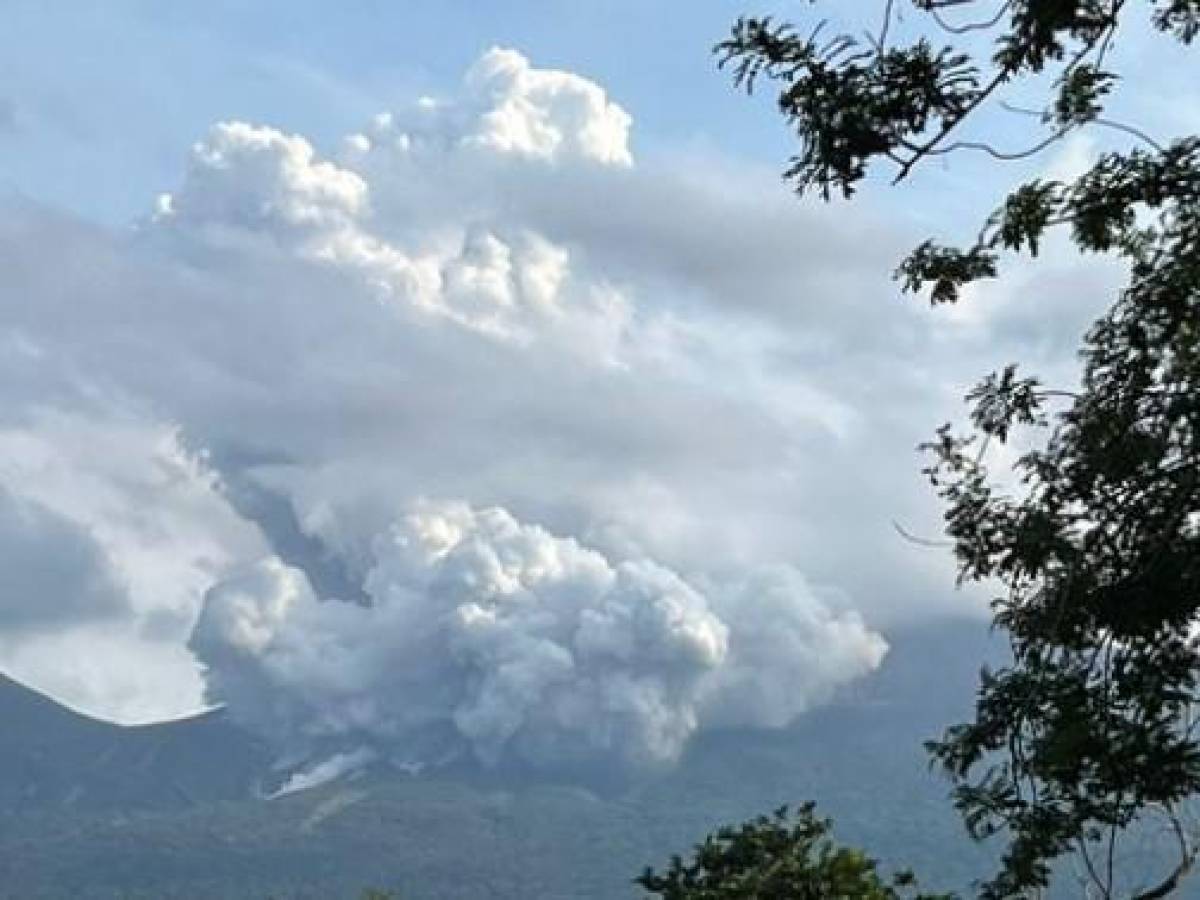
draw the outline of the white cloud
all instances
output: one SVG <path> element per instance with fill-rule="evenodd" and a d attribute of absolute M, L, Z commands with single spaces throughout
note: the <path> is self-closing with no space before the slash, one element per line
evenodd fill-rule
<path fill-rule="evenodd" d="M 629 165 L 633 161 L 627 144 L 631 119 L 625 111 L 607 99 L 603 90 L 588 80 L 567 72 L 534 69 L 521 54 L 509 49 L 493 48 L 483 55 L 466 76 L 471 99 L 484 108 L 473 130 L 462 138 L 464 146 L 478 146 L 502 153 L 557 161 L 574 158 L 612 165 Z"/>
<path fill-rule="evenodd" d="M 184 184 L 178 192 L 162 195 L 150 224 L 178 240 L 220 247 L 242 247 L 266 240 L 307 260 L 355 275 L 384 303 L 397 308 L 397 312 L 438 316 L 498 338 L 527 343 L 543 335 L 573 340 L 577 350 L 613 354 L 628 323 L 628 308 L 604 284 L 582 285 L 570 279 L 569 252 L 537 234 L 518 227 L 443 224 L 441 238 L 407 248 L 372 230 L 368 184 L 357 173 L 317 158 L 305 138 L 239 122 L 225 122 L 215 126 L 207 139 L 194 147 Z M 575 122 L 571 107 L 559 117 L 584 130 L 577 137 L 581 142 L 595 123 Z M 526 72 L 535 83 L 546 73 Z M 492 144 L 477 135 L 470 138 L 490 148 Z M 439 223 L 430 223 L 430 232 L 436 237 Z M 509 148 L 500 145 L 494 152 L 507 155 Z M 505 93 L 503 105 L 518 102 Z"/>
<path fill-rule="evenodd" d="M 376 117 L 365 132 L 348 136 L 344 146 L 351 159 L 376 148 L 398 154 L 441 157 L 463 154 L 474 159 L 496 157 L 566 165 L 576 164 L 627 167 L 634 161 L 628 144 L 632 118 L 595 83 L 569 72 L 534 68 L 524 56 L 513 49 L 491 48 L 467 72 L 460 94 L 447 100 L 423 97 L 402 113 L 383 113 Z"/>
<path fill-rule="evenodd" d="M 225 122 L 215 125 L 207 139 L 194 146 L 183 193 L 177 196 L 164 195 L 162 214 L 198 226 L 213 224 L 239 225 L 248 230 L 327 230 L 345 226 L 365 210 L 367 187 L 361 178 L 328 162 L 316 160 L 312 146 L 304 138 L 240 122 Z"/>
<path fill-rule="evenodd" d="M 430 759 L 442 741 L 535 758 L 591 753 L 609 741 L 633 758 L 670 758 L 700 726 L 785 723 L 877 659 L 880 644 L 850 609 L 876 624 L 962 607 L 946 555 L 915 548 L 896 535 L 891 520 L 930 535 L 938 519 L 911 448 L 956 409 L 956 397 L 981 370 L 1018 355 L 1037 316 L 1014 317 L 1011 297 L 997 297 L 997 315 L 963 323 L 896 300 L 886 274 L 907 241 L 866 214 L 801 206 L 768 174 L 707 162 L 633 163 L 626 115 L 595 85 L 575 75 L 539 70 L 511 51 L 490 51 L 454 96 L 379 117 L 332 154 L 269 126 L 225 122 L 197 145 L 180 182 L 132 234 L 116 234 L 23 206 L 0 211 L 0 489 L 75 535 L 116 587 L 93 605 L 118 610 L 97 623 L 62 599 L 54 632 L 0 639 L 0 665 L 99 713 L 127 718 L 195 709 L 202 684 L 183 644 L 208 594 L 196 645 L 212 667 L 213 687 L 274 734 L 311 738 L 399 733 L 417 744 L 405 759 Z M 381 536 L 419 496 L 455 499 L 426 522 L 467 523 L 445 557 L 411 560 Z M 1071 309 L 1044 339 L 1044 356 L 1069 358 Z M 528 608 L 496 603 L 508 583 L 531 598 Z M 582 726 L 587 703 L 607 710 L 592 733 Z M 11 553 L 34 554 L 44 540 L 9 539 Z M 645 651 L 648 669 L 611 660 Z"/>
<path fill-rule="evenodd" d="M 204 465 L 180 446 L 176 430 L 111 415 L 99 419 L 46 411 L 21 426 L 0 427 L 0 555 L 8 573 L 0 590 L 0 658 L 11 675 L 31 681 L 71 704 L 137 721 L 170 716 L 202 705 L 202 684 L 183 647 L 209 584 L 237 560 L 265 548 L 254 527 L 232 514 Z"/>
<path fill-rule="evenodd" d="M 373 744 L 381 752 L 429 763 L 467 750 L 489 765 L 511 755 L 536 764 L 578 764 L 606 760 L 635 766 L 675 761 L 692 733 L 709 724 L 780 727 L 839 687 L 877 667 L 887 646 L 853 614 L 833 614 L 792 571 L 776 570 L 703 594 L 670 570 L 647 560 L 614 563 L 590 548 L 519 521 L 500 508 L 475 510 L 461 503 L 423 503 L 377 538 L 364 584 L 369 605 L 322 600 L 299 571 L 270 558 L 211 588 L 191 642 L 207 669 L 212 701 L 227 703 L 232 715 L 296 755 L 336 738 L 343 745 Z"/>

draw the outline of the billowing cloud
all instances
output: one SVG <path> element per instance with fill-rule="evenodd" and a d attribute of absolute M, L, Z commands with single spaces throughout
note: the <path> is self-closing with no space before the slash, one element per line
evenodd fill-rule
<path fill-rule="evenodd" d="M 194 146 L 184 190 L 176 198 L 168 194 L 160 197 L 160 213 L 196 225 L 222 224 L 251 231 L 273 230 L 295 232 L 336 230 L 354 220 L 365 208 L 367 189 L 361 178 L 328 162 L 315 160 L 312 146 L 302 137 L 284 135 L 274 129 L 227 121 L 214 127 L 207 140 Z"/>
<path fill-rule="evenodd" d="M 446 101 L 426 96 L 402 113 L 385 113 L 378 115 L 367 130 L 347 137 L 345 150 L 354 157 L 381 146 L 399 154 L 443 157 L 463 154 L 478 159 L 509 158 L 564 165 L 584 163 L 621 167 L 632 165 L 629 137 L 631 116 L 609 98 L 600 86 L 573 73 L 535 68 L 522 54 L 511 49 L 491 48 L 467 72 L 460 95 Z"/>
<path fill-rule="evenodd" d="M 572 73 L 534 69 L 520 53 L 506 49 L 494 48 L 483 55 L 468 74 L 466 82 L 472 99 L 481 109 L 476 126 L 461 139 L 466 147 L 478 146 L 501 153 L 555 161 L 579 159 L 614 165 L 628 165 L 633 161 L 628 147 L 629 114 L 607 99 L 601 87 Z"/>
<path fill-rule="evenodd" d="M 511 755 L 534 764 L 573 765 L 601 760 L 638 766 L 674 762 L 693 733 L 707 725 L 780 726 L 879 664 L 887 646 L 855 614 L 832 614 L 793 572 L 766 572 L 736 585 L 716 584 L 705 594 L 670 570 L 646 559 L 614 562 L 575 541 L 518 521 L 501 508 L 475 510 L 461 503 L 424 503 L 377 538 L 365 581 L 366 605 L 318 598 L 303 572 L 270 558 L 214 586 L 208 593 L 191 644 L 206 666 L 212 701 L 227 703 L 232 715 L 295 753 L 328 744 L 371 747 L 411 762 L 428 763 L 469 753 L 489 765 Z"/>
<path fill-rule="evenodd" d="M 317 158 L 305 138 L 234 121 L 215 125 L 207 139 L 195 145 L 184 185 L 177 193 L 161 195 L 153 224 L 178 239 L 220 246 L 268 241 L 304 259 L 351 274 L 398 315 L 439 316 L 494 337 L 526 343 L 549 334 L 573 337 L 578 350 L 599 343 L 598 352 L 612 352 L 611 340 L 627 325 L 628 307 L 610 287 L 571 282 L 568 251 L 523 228 L 473 223 L 448 225 L 429 220 L 424 239 L 411 248 L 391 241 L 371 227 L 368 185 L 357 173 Z M 596 124 L 585 117 L 575 123 L 573 106 L 566 115 L 581 142 Z M 508 153 L 507 144 L 496 152 Z"/>
<path fill-rule="evenodd" d="M 511 50 L 485 53 L 458 90 L 380 116 L 332 148 L 264 124 L 224 122 L 200 137 L 180 178 L 127 234 L 24 206 L 0 209 L 0 471 L 8 565 L 36 557 L 53 533 L 74 546 L 73 565 L 22 587 L 21 616 L 35 609 L 54 629 L 0 630 L 0 666 L 94 712 L 128 719 L 189 712 L 213 698 L 281 743 L 351 759 L 360 750 L 420 762 L 451 752 L 538 762 L 602 756 L 633 762 L 671 759 L 698 728 L 783 725 L 879 660 L 877 625 L 962 605 L 946 555 L 906 544 L 891 523 L 934 534 L 938 520 L 912 452 L 986 365 L 1007 362 L 1028 329 L 1005 297 L 983 297 L 984 315 L 937 318 L 917 305 L 892 302 L 886 273 L 906 241 L 863 212 L 815 215 L 765 174 L 704 160 L 634 161 L 628 116 L 596 85 L 574 74 L 541 70 Z"/>

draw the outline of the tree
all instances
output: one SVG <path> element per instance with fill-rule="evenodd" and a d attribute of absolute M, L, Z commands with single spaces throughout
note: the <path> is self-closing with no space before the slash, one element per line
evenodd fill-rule
<path fill-rule="evenodd" d="M 1200 136 L 1163 142 L 1102 114 L 1120 76 L 1107 68 L 1112 42 L 1135 5 L 1150 9 L 1154 29 L 1186 46 L 1200 33 L 1200 0 L 1006 0 L 908 0 L 925 25 L 909 43 L 896 42 L 900 0 L 880 0 L 880 27 L 862 38 L 848 32 L 828 37 L 823 23 L 806 32 L 768 18 L 742 18 L 716 50 L 741 87 L 776 86 L 780 111 L 796 131 L 800 147 L 784 174 L 800 193 L 850 197 L 873 170 L 891 171 L 893 184 L 905 181 L 923 161 L 955 152 L 984 152 L 998 161 L 1033 156 L 1080 128 L 1103 128 L 1122 143 L 1073 181 L 1035 180 L 1015 187 L 965 248 L 925 242 L 900 264 L 896 275 L 907 291 L 928 291 L 933 304 L 958 302 L 965 285 L 999 275 L 1002 252 L 1037 254 L 1050 230 L 1061 230 L 1081 251 L 1122 259 L 1129 280 L 1083 341 L 1081 388 L 1055 391 L 1012 366 L 986 377 L 968 396 L 971 426 L 962 434 L 945 425 L 924 448 L 932 458 L 926 472 L 946 504 L 945 525 L 960 567 L 960 579 L 998 585 L 993 622 L 1011 641 L 1012 664 L 982 675 L 974 721 L 949 727 L 928 749 L 953 780 L 955 800 L 974 838 L 1002 835 L 1008 843 L 999 872 L 981 888 L 984 900 L 1027 896 L 1051 883 L 1055 860 L 1077 853 L 1094 897 L 1151 900 L 1172 894 L 1196 862 L 1197 847 L 1184 825 L 1184 806 L 1200 789 L 1200 744 L 1194 712 L 1200 668 L 1200 159 Z M 963 132 L 1020 84 L 1051 85 L 1044 109 L 1029 110 L 1039 131 L 1024 149 L 1002 149 Z M 1174 860 L 1145 887 L 1123 886 L 1113 864 L 1118 840 L 1157 815 L 1167 822 L 1178 848 Z M 989 470 L 989 450 L 1019 438 L 1024 448 L 1007 486 Z"/>
<path fill-rule="evenodd" d="M 949 895 L 920 894 L 913 876 L 903 872 L 886 881 L 878 874 L 876 862 L 858 850 L 835 845 L 829 836 L 830 822 L 816 817 L 811 803 L 790 814 L 787 806 L 736 827 L 724 827 L 695 848 L 695 857 L 689 864 L 676 856 L 662 875 L 649 868 L 635 883 L 666 900 L 825 900 L 838 897 L 848 900 L 950 900 Z"/>

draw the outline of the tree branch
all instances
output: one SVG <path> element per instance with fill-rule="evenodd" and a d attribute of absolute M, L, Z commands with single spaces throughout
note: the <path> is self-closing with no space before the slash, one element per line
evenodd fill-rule
<path fill-rule="evenodd" d="M 1191 846 L 1178 815 L 1168 807 L 1162 806 L 1162 811 L 1170 823 L 1179 845 L 1181 860 L 1174 870 L 1158 885 L 1148 890 L 1133 895 L 1131 900 L 1160 900 L 1174 892 L 1183 878 L 1192 868 L 1196 860 L 1197 848 Z"/>
<path fill-rule="evenodd" d="M 936 24 L 948 33 L 960 35 L 976 31 L 988 30 L 996 26 L 1011 7 L 1011 0 L 1007 0 L 1001 6 L 994 16 L 987 20 L 956 25 L 947 22 L 939 11 L 939 7 L 931 5 L 928 11 Z"/>
<path fill-rule="evenodd" d="M 1004 69 L 997 73 L 990 83 L 973 98 L 958 115 L 946 121 L 936 134 L 924 144 L 918 147 L 911 158 L 907 160 L 891 183 L 897 184 L 906 178 L 917 163 L 926 156 L 966 118 L 992 95 L 998 87 L 1007 81 L 1011 74 L 1010 70 Z"/>

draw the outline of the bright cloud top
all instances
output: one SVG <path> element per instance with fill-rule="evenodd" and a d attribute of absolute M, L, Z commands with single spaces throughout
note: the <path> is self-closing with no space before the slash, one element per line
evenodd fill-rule
<path fill-rule="evenodd" d="M 582 348 L 608 353 L 628 322 L 629 310 L 619 294 L 602 284 L 581 284 L 571 280 L 569 252 L 526 228 L 475 222 L 438 222 L 432 209 L 418 245 L 406 247 L 377 232 L 368 181 L 353 170 L 319 158 L 305 138 L 241 122 L 224 122 L 194 147 L 182 189 L 160 197 L 153 224 L 184 238 L 219 245 L 269 241 L 303 258 L 357 274 L 383 301 L 429 315 L 437 315 L 495 337 L 525 342 L 546 334 L 568 335 Z M 570 161 L 613 166 L 631 164 L 626 142 L 629 118 L 594 85 L 572 74 L 535 70 L 515 52 L 494 50 L 486 54 L 467 77 L 468 99 L 464 106 L 445 107 L 433 102 L 417 105 L 415 132 L 401 131 L 390 114 L 377 118 L 371 139 L 359 134 L 347 139 L 351 158 L 364 163 L 377 145 L 410 166 L 439 168 L 439 156 L 467 153 L 458 163 L 472 169 L 511 157 L 544 165 Z M 401 177 L 425 180 L 429 174 L 410 170 Z"/>
<path fill-rule="evenodd" d="M 632 119 L 619 105 L 609 100 L 601 86 L 569 72 L 534 68 L 522 54 L 510 49 L 494 48 L 483 54 L 467 73 L 460 96 L 449 102 L 423 97 L 404 118 L 388 112 L 377 117 L 367 132 L 348 136 L 346 143 L 351 153 L 361 153 L 380 145 L 401 153 L 446 155 L 460 153 L 507 157 L 562 164 L 579 162 L 624 167 L 634 162 L 628 143 Z"/>
<path fill-rule="evenodd" d="M 465 146 L 479 146 L 501 153 L 555 161 L 578 159 L 610 165 L 629 165 L 633 161 L 627 144 L 631 119 L 625 111 L 607 99 L 603 90 L 594 83 L 567 72 L 534 69 L 522 55 L 512 50 L 495 48 L 485 53 L 470 71 L 466 80 L 471 100 L 482 108 L 475 127 L 461 139 Z"/>

